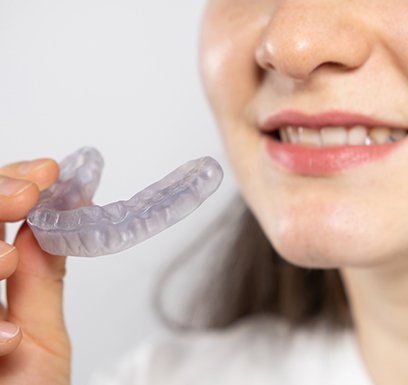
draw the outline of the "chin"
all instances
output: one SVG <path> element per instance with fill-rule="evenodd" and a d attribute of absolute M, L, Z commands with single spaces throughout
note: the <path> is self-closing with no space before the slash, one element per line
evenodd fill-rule
<path fill-rule="evenodd" d="M 381 236 L 381 233 L 375 224 L 371 223 L 372 227 L 357 224 L 350 226 L 345 222 L 339 221 L 337 216 L 335 221 L 331 221 L 332 217 L 321 215 L 315 215 L 312 221 L 310 215 L 298 215 L 294 217 L 276 215 L 271 218 L 260 218 L 259 221 L 268 239 L 279 254 L 290 263 L 303 268 L 318 268 L 325 269 L 355 267 L 372 267 L 389 261 L 393 254 L 398 254 L 396 250 L 390 250 L 390 238 Z"/>
<path fill-rule="evenodd" d="M 282 258 L 294 265 L 305 268 L 310 268 L 331 269 L 336 268 L 340 269 L 345 268 L 365 268 L 374 267 L 385 263 L 390 260 L 390 251 L 386 252 L 378 245 L 359 239 L 343 239 L 343 237 L 334 235 L 331 237 L 320 238 L 318 237 L 310 238 L 303 234 L 303 237 L 298 237 L 291 234 L 281 234 L 277 236 L 272 235 L 270 239 L 271 243 Z"/>
<path fill-rule="evenodd" d="M 369 255 L 369 250 L 364 250 L 353 247 L 352 243 L 338 245 L 339 239 L 332 243 L 330 239 L 320 240 L 315 238 L 311 240 L 303 235 L 303 238 L 295 237 L 291 234 L 287 234 L 273 237 L 271 243 L 282 258 L 294 265 L 305 268 L 316 268 L 325 269 L 342 268 L 354 266 L 366 266 L 374 263 L 372 257 L 367 257 Z"/>

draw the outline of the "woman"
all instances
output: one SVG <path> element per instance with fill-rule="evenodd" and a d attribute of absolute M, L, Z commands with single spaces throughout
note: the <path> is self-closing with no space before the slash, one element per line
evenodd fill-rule
<path fill-rule="evenodd" d="M 407 382 L 408 287 L 406 198 L 408 190 L 403 164 L 408 163 L 408 150 L 406 142 L 408 87 L 407 3 L 402 0 L 359 0 L 352 2 L 333 0 L 209 0 L 203 23 L 201 54 L 203 82 L 246 204 L 256 219 L 269 243 L 287 263 L 281 262 L 282 279 L 275 289 L 280 300 L 271 295 L 273 316 L 252 317 L 249 309 L 238 325 L 200 337 L 181 337 L 143 349 L 122 368 L 115 384 L 182 384 L 201 383 L 244 384 L 338 383 L 399 385 Z M 61 299 L 64 258 L 51 258 L 39 249 L 27 227 L 23 226 L 13 248 L 3 243 L 0 264 L 0 279 L 8 278 L 8 313 L 0 325 L 0 381 L 11 385 L 34 384 L 69 384 L 69 346 L 61 312 Z M 41 160 L 33 163 L 14 164 L 1 169 L 0 193 L 1 222 L 23 219 L 38 198 L 38 191 L 56 181 L 57 169 L 53 160 Z M 291 298 L 309 297 L 309 277 L 317 269 L 325 270 L 320 275 L 321 286 L 307 302 L 309 310 L 292 314 Z M 336 337 L 325 328 L 328 322 L 341 325 L 350 312 L 353 332 L 342 332 Z M 296 277 L 289 289 L 301 282 L 296 295 L 291 297 L 285 284 L 290 277 Z M 341 294 L 331 302 L 323 300 L 325 291 Z M 347 296 L 342 298 L 340 276 Z M 315 318 L 317 327 L 305 328 Z M 223 324 L 232 324 L 233 316 Z"/>

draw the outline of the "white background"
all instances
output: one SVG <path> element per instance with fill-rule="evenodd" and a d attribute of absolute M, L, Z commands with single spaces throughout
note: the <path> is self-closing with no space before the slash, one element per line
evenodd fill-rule
<path fill-rule="evenodd" d="M 51 157 L 59 160 L 69 153 L 84 145 L 96 146 L 104 156 L 106 167 L 94 202 L 101 204 L 127 198 L 184 162 L 205 155 L 214 156 L 224 167 L 226 178 L 220 190 L 187 219 L 144 243 L 120 254 L 92 259 L 69 258 L 65 298 L 66 317 L 74 348 L 73 385 L 85 385 L 91 373 L 109 365 L 143 338 L 161 328 L 149 305 L 151 290 L 160 270 L 220 212 L 229 200 L 235 188 L 212 116 L 201 89 L 197 62 L 199 23 L 205 1 L 132 0 L 0 0 L 0 121 L 1 143 L 0 160 L 2 164 L 24 159 Z"/>

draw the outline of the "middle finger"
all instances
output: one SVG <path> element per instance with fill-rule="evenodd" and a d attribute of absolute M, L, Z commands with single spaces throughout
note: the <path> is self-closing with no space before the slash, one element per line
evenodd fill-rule
<path fill-rule="evenodd" d="M 15 247 L 10 245 L 3 241 L 0 241 L 0 280 L 6 279 L 12 275 L 15 271 L 17 267 L 18 263 L 18 252 Z"/>

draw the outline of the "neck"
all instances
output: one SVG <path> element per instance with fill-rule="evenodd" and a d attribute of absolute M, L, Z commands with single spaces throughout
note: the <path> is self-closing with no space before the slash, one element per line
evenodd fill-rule
<path fill-rule="evenodd" d="M 353 319 L 355 325 L 357 337 L 362 355 L 368 370 L 376 385 L 402 385 L 407 383 L 408 375 L 407 359 L 408 355 L 408 261 L 404 260 L 397 264 L 379 266 L 362 269 L 351 268 L 343 269 L 341 271 L 350 302 Z"/>

